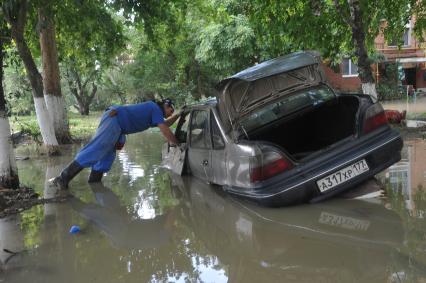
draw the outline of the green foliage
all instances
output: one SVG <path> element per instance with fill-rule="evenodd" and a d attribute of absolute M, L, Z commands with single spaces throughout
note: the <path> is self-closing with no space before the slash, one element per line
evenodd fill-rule
<path fill-rule="evenodd" d="M 13 122 L 18 131 L 25 135 L 29 136 L 32 140 L 39 144 L 43 143 L 42 142 L 41 138 L 41 134 L 39 126 L 36 120 L 37 119 L 33 119 L 25 121 L 20 120 L 16 117 L 13 117 L 14 121 Z"/>
<path fill-rule="evenodd" d="M 125 47 L 125 40 L 123 33 L 122 26 L 105 7 L 101 1 L 73 1 L 62 1 L 57 7 L 57 12 L 55 15 L 55 20 L 57 28 L 57 41 L 60 61 L 67 63 L 71 61 L 80 70 L 88 70 L 90 71 L 110 65 L 112 59 L 121 50 Z"/>
<path fill-rule="evenodd" d="M 173 97 L 179 105 L 215 95 L 214 85 L 222 79 L 256 63 L 294 51 L 311 49 L 318 50 L 336 66 L 343 56 L 349 56 L 357 62 L 351 28 L 345 20 L 350 16 L 348 2 L 343 0 L 331 1 L 302 1 L 298 0 L 280 1 L 202 0 L 190 1 L 112 1 L 36 0 L 30 2 L 30 13 L 26 36 L 32 39 L 30 45 L 35 56 L 39 57 L 37 22 L 37 6 L 49 7 L 48 11 L 53 16 L 56 28 L 58 52 L 62 68 L 62 91 L 67 97 L 67 105 L 76 104 L 69 88 L 71 83 L 75 89 L 78 79 L 82 83 L 88 81 L 83 91 L 90 94 L 92 81 L 99 87 L 92 105 L 93 109 L 100 111 L 112 104 L 135 103 L 162 97 Z M 417 17 L 416 34 L 421 33 L 425 16 L 424 1 L 407 0 L 390 2 L 385 0 L 373 1 L 359 0 L 363 12 L 362 27 L 367 32 L 366 47 L 369 51 L 370 62 L 375 62 L 374 39 L 382 28 L 388 40 L 401 37 L 410 16 L 414 13 Z M 13 105 L 12 113 L 28 113 L 32 106 L 32 100 L 25 100 L 30 93 L 21 88 L 7 90 Z M 379 92 L 383 94 L 397 93 L 391 83 L 380 81 Z M 18 78 L 7 77 L 7 85 L 17 86 Z M 69 70 L 78 75 L 65 80 L 65 70 Z"/>
<path fill-rule="evenodd" d="M 415 0 L 411 1 L 416 3 L 415 4 L 413 3 L 411 7 L 412 7 L 412 13 L 416 19 L 416 23 L 414 27 L 414 31 L 417 37 L 418 38 L 423 41 L 424 39 L 424 33 L 426 30 L 426 1 L 422 0 L 423 1 L 413 1 Z"/>
<path fill-rule="evenodd" d="M 380 79 L 377 85 L 378 99 L 382 101 L 386 100 L 399 99 L 403 97 L 402 93 L 400 92 L 398 74 L 398 65 L 395 63 L 388 63 L 386 62 L 381 64 L 382 68 L 380 71 Z"/>
<path fill-rule="evenodd" d="M 256 38 L 262 37 L 266 43 L 265 50 L 274 55 L 280 51 L 274 47 L 286 47 L 287 51 L 291 51 L 303 49 L 312 49 L 319 50 L 324 57 L 339 62 L 342 56 L 349 56 L 354 57 L 355 51 L 351 28 L 346 21 L 350 16 L 348 2 L 343 0 L 333 1 L 308 1 L 292 0 L 290 1 L 251 1 L 249 7 L 250 22 L 256 27 Z M 374 52 L 374 41 L 380 30 L 382 21 L 385 20 L 389 23 L 384 29 L 387 36 L 398 36 L 403 32 L 403 28 L 408 19 L 408 1 L 387 1 L 383 0 L 377 1 L 360 0 L 360 6 L 363 13 L 362 24 L 363 30 L 367 31 L 366 46 L 370 52 Z"/>
<path fill-rule="evenodd" d="M 201 29 L 197 34 L 197 45 L 195 49 L 195 57 L 199 62 L 204 63 L 207 67 L 215 69 L 223 74 L 230 75 L 235 71 L 254 63 L 257 60 L 254 58 L 255 40 L 254 30 L 250 27 L 247 16 L 241 15 L 229 15 L 225 22 L 221 23 L 212 22 Z"/>
<path fill-rule="evenodd" d="M 63 81 L 62 82 L 62 91 L 68 97 L 67 100 L 68 105 L 77 105 L 76 95 L 85 104 L 89 104 L 91 100 L 90 96 L 93 89 L 98 87 L 101 82 L 102 73 L 113 64 L 115 58 L 125 47 L 125 38 L 123 34 L 123 25 L 111 11 L 106 8 L 104 1 L 75 1 L 71 0 L 61 1 L 39 0 L 42 2 L 49 2 L 53 5 L 50 8 L 56 27 L 56 40 Z M 101 109 L 104 105 L 99 102 L 96 109 Z"/>
<path fill-rule="evenodd" d="M 24 245 L 26 249 L 33 249 L 37 247 L 41 242 L 40 235 L 40 231 L 41 225 L 44 220 L 44 209 L 42 205 L 37 205 L 32 208 L 21 213 L 21 219 L 20 224 L 24 237 Z"/>
<path fill-rule="evenodd" d="M 94 134 L 99 123 L 100 116 L 102 115 L 102 112 L 93 112 L 86 116 L 82 116 L 77 113 L 69 112 L 68 114 L 69 120 L 70 132 L 73 139 L 80 140 L 87 140 Z M 35 115 L 31 115 L 29 116 L 12 116 L 11 123 L 11 127 L 13 132 L 22 131 L 27 134 L 35 140 L 40 141 L 41 137 Z"/>
<path fill-rule="evenodd" d="M 31 87 L 27 79 L 25 74 L 25 70 L 21 64 L 16 65 L 15 66 L 16 62 L 12 63 L 11 60 L 8 60 L 9 66 L 5 68 L 5 75 L 4 86 L 6 99 L 8 102 L 8 110 L 9 114 L 14 115 L 27 115 L 31 114 L 34 110 L 34 104 L 31 92 Z"/>

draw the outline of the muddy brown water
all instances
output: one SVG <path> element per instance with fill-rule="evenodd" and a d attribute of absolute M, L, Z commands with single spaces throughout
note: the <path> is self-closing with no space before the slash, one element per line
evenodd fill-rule
<path fill-rule="evenodd" d="M 426 113 L 426 96 L 422 94 L 422 96 L 415 97 L 411 97 L 407 99 L 396 100 L 390 101 L 386 101 L 382 102 L 384 109 L 396 110 L 401 111 L 407 111 L 407 114 L 412 116 L 416 116 L 416 114 Z"/>
<path fill-rule="evenodd" d="M 90 186 L 86 181 L 89 171 L 83 171 L 69 186 L 74 197 L 65 203 L 37 206 L 21 214 L 0 220 L 0 282 L 426 282 L 426 224 L 424 219 L 426 206 L 426 143 L 422 140 L 406 141 L 401 162 L 376 177 L 386 186 L 386 196 L 361 200 L 335 199 L 318 204 L 276 209 L 264 208 L 229 197 L 217 187 L 208 185 L 194 178 L 171 175 L 160 166 L 162 137 L 156 132 L 130 136 L 124 150 L 119 153 L 111 171 L 101 184 Z M 17 161 L 22 182 L 48 197 L 55 193 L 46 181 L 57 174 L 71 159 L 79 146 L 66 149 L 64 156 L 50 159 L 38 156 L 31 147 L 19 147 L 18 156 L 31 156 L 29 160 Z M 73 225 L 78 225 L 82 231 L 74 235 L 68 232 Z M 376 182 L 361 185 L 365 188 Z"/>

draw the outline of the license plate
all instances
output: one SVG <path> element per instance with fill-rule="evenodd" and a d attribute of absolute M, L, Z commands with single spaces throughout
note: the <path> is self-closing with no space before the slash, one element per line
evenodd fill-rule
<path fill-rule="evenodd" d="M 365 160 L 363 159 L 336 172 L 328 176 L 317 181 L 317 185 L 320 191 L 324 192 L 331 189 L 336 186 L 345 182 L 369 170 L 369 168 Z"/>
<path fill-rule="evenodd" d="M 351 230 L 356 230 L 367 231 L 369 227 L 370 223 L 371 222 L 367 220 L 363 220 L 345 216 L 338 215 L 331 213 L 326 212 L 322 212 L 319 219 L 319 223 L 343 228 Z"/>

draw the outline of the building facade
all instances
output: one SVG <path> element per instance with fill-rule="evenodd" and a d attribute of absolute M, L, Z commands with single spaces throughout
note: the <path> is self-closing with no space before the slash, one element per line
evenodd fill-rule
<path fill-rule="evenodd" d="M 378 52 L 384 55 L 384 63 L 372 64 L 372 70 L 377 84 L 381 79 L 381 64 L 390 63 L 398 63 L 400 75 L 400 80 L 399 84 L 405 89 L 414 90 L 418 92 L 426 92 L 426 57 L 424 49 L 426 47 L 425 42 L 420 42 L 414 35 L 413 29 L 415 21 L 411 20 L 407 25 L 402 40 L 402 44 L 400 48 L 395 43 L 387 41 L 381 32 L 375 39 L 375 47 Z M 329 83 L 337 90 L 343 92 L 359 92 L 361 89 L 361 82 L 359 78 L 356 65 L 348 58 L 343 58 L 340 67 L 340 72 L 336 73 L 330 68 L 326 66 L 325 70 Z"/>

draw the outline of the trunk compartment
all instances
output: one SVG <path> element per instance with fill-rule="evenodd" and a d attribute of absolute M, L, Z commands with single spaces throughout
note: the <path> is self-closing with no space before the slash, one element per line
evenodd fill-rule
<path fill-rule="evenodd" d="M 346 96 L 339 96 L 332 100 L 322 104 L 305 109 L 286 117 L 268 124 L 261 128 L 247 133 L 249 140 L 257 140 L 270 142 L 278 145 L 283 148 L 290 158 L 298 161 L 338 143 L 356 134 L 357 130 L 357 115 L 360 103 L 358 96 L 344 95 Z"/>

